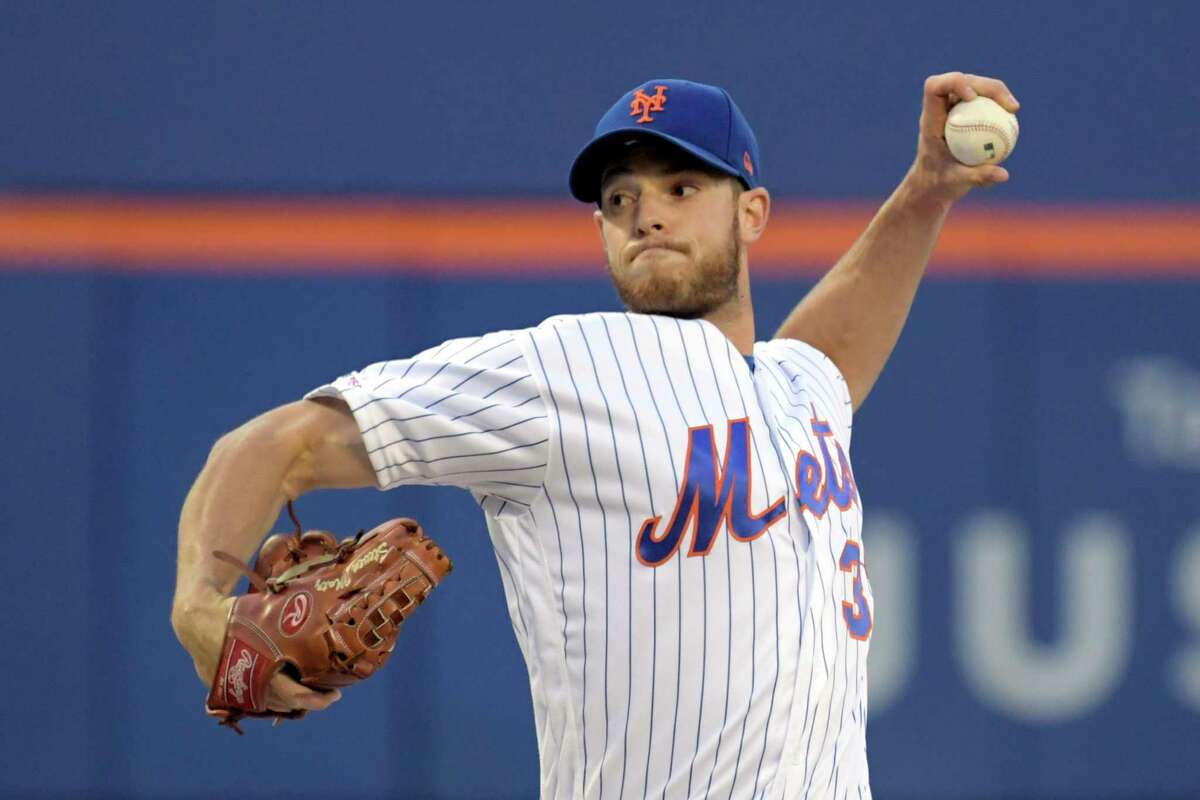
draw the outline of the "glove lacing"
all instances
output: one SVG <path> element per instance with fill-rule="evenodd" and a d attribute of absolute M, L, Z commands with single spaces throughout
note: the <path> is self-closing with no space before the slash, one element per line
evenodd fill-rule
<path fill-rule="evenodd" d="M 342 564 L 354 549 L 366 531 L 361 530 L 351 539 L 345 540 L 332 549 L 322 543 L 326 552 L 322 555 L 306 557 L 302 543 L 303 528 L 294 510 L 293 500 L 289 498 L 287 505 L 288 514 L 295 526 L 295 533 L 286 540 L 287 549 L 295 564 L 278 576 L 271 578 L 264 578 L 252 569 L 243 561 L 224 551 L 216 550 L 212 551 L 213 556 L 235 567 L 247 577 L 251 584 L 260 591 L 277 593 L 285 589 L 288 582 L 312 569 L 335 561 Z"/>

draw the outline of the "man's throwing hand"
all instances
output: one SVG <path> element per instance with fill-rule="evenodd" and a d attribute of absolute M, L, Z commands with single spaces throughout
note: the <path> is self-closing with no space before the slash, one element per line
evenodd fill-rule
<path fill-rule="evenodd" d="M 1002 80 L 959 72 L 950 72 L 928 77 L 925 82 L 916 158 L 905 180 L 923 198 L 948 205 L 959 199 L 976 186 L 986 187 L 1007 181 L 1010 173 L 1003 167 L 994 165 L 966 166 L 953 157 L 943 136 L 949 109 L 958 102 L 971 100 L 978 96 L 987 96 L 1014 114 L 1020 104 Z"/>

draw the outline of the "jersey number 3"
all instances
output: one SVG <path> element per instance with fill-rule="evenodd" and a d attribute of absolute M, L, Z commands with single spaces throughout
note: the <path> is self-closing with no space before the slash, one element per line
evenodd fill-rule
<path fill-rule="evenodd" d="M 851 637 L 857 640 L 867 640 L 870 636 L 873 624 L 872 613 L 864 591 L 861 571 L 863 567 L 861 546 L 857 541 L 847 540 L 839 560 L 839 567 L 841 571 L 853 574 L 853 602 L 843 601 L 842 606 L 843 617 Z"/>

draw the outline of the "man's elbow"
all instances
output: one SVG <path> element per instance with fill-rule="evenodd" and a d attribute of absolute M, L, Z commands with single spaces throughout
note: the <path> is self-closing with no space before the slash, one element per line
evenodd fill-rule
<path fill-rule="evenodd" d="M 313 489 L 304 482 L 301 467 L 310 448 L 311 432 L 307 427 L 303 407 L 295 402 L 268 411 L 246 422 L 221 436 L 213 445 L 209 458 L 210 462 L 232 459 L 252 458 L 260 462 L 264 468 L 280 472 L 283 489 L 288 496 L 294 499 Z"/>

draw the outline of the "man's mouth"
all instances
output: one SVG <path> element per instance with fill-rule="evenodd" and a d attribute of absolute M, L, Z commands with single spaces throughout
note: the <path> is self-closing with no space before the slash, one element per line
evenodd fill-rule
<path fill-rule="evenodd" d="M 631 261 L 635 261 L 640 256 L 647 253 L 682 253 L 681 249 L 666 243 L 649 245 L 639 248 L 634 254 Z"/>

